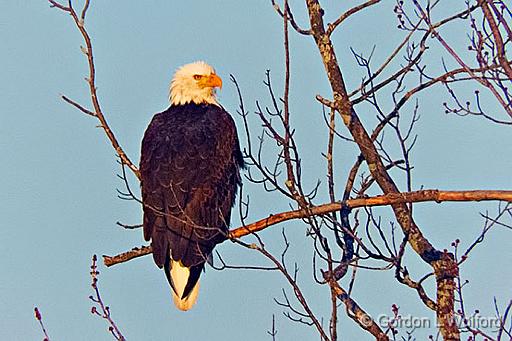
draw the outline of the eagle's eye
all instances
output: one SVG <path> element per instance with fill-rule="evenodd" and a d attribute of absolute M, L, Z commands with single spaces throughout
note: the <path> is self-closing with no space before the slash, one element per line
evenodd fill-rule
<path fill-rule="evenodd" d="M 194 77 L 193 78 L 196 80 L 198 80 L 202 78 L 202 76 L 197 74 L 192 76 Z"/>

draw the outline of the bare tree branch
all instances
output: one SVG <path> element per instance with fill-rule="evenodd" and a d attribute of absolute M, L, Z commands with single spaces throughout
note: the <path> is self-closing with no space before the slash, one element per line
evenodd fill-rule
<path fill-rule="evenodd" d="M 95 84 L 96 73 L 93 54 L 93 50 L 91 40 L 84 23 L 87 11 L 90 1 L 86 0 L 80 16 L 78 16 L 70 1 L 68 6 L 64 6 L 53 0 L 48 0 L 51 6 L 57 8 L 70 14 L 77 28 L 80 32 L 85 43 L 86 47 L 82 49 L 87 58 L 89 70 L 89 75 L 86 80 L 89 86 L 91 100 L 94 108 L 94 112 L 86 109 L 82 106 L 66 97 L 67 96 L 62 96 L 63 100 L 89 115 L 94 116 L 99 120 L 100 124 L 111 143 L 117 154 L 123 163 L 126 164 L 135 175 L 140 178 L 138 169 L 132 162 L 121 147 L 109 125 L 103 113 L 98 99 L 97 88 Z"/>
<path fill-rule="evenodd" d="M 496 45 L 496 49 L 499 62 L 505 71 L 509 79 L 512 80 L 512 68 L 510 62 L 507 58 L 504 44 L 499 28 L 491 11 L 487 0 L 481 0 L 480 5 L 485 17 L 491 29 L 491 31 L 494 37 L 494 41 Z"/>
<path fill-rule="evenodd" d="M 349 208 L 380 206 L 386 206 L 399 203 L 402 204 L 416 202 L 434 202 L 439 203 L 447 201 L 459 202 L 478 201 L 494 201 L 498 200 L 512 202 L 512 191 L 449 191 L 427 190 L 384 195 L 374 197 L 351 199 L 341 202 L 328 203 L 310 208 L 309 213 L 303 210 L 297 210 L 278 213 L 250 224 L 233 229 L 229 233 L 229 238 L 234 239 L 255 233 L 282 222 L 294 219 L 302 219 L 312 215 L 323 215 L 342 210 L 344 204 Z M 135 258 L 152 253 L 150 246 L 143 246 L 115 256 L 110 256 L 104 255 L 104 264 L 109 267 L 116 264 L 125 262 Z"/>
<path fill-rule="evenodd" d="M 382 330 L 379 326 L 348 294 L 336 281 L 331 281 L 330 283 L 332 287 L 334 287 L 339 299 L 343 302 L 346 307 L 348 313 L 350 318 L 356 322 L 362 328 L 367 331 L 374 336 L 377 341 L 386 341 L 390 339 Z"/>
<path fill-rule="evenodd" d="M 332 23 L 328 24 L 327 27 L 326 34 L 329 36 L 333 33 L 336 28 L 345 20 L 354 14 L 371 6 L 380 2 L 382 0 L 369 0 L 364 3 L 354 7 L 345 12 L 338 18 Z"/>

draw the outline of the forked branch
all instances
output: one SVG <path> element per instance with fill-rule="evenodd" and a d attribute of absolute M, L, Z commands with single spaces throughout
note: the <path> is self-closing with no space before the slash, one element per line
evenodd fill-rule
<path fill-rule="evenodd" d="M 94 110 L 90 110 L 65 96 L 61 96 L 62 99 L 84 113 L 88 115 L 96 117 L 100 121 L 100 126 L 104 131 L 122 162 L 129 167 L 132 172 L 140 179 L 138 168 L 135 166 L 119 144 L 103 113 L 98 99 L 97 90 L 95 83 L 96 74 L 91 39 L 85 27 L 85 20 L 87 11 L 89 7 L 89 0 L 86 1 L 79 17 L 70 0 L 67 6 L 61 4 L 54 0 L 48 0 L 51 7 L 57 8 L 70 14 L 77 28 L 80 32 L 85 43 L 85 47 L 81 47 L 82 52 L 86 55 L 88 63 L 89 74 L 86 80 L 88 84 L 92 103 Z"/>

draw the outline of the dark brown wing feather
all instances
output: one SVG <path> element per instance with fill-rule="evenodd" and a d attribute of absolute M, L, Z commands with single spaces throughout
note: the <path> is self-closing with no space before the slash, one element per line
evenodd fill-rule
<path fill-rule="evenodd" d="M 140 164 L 142 195 L 144 206 L 144 238 L 152 241 L 153 255 L 156 264 L 161 267 L 168 263 L 169 256 L 187 266 L 196 269 L 192 275 L 198 278 L 201 270 L 216 244 L 224 240 L 230 221 L 230 215 L 240 181 L 239 170 L 243 165 L 235 125 L 229 114 L 223 109 L 214 105 L 201 105 L 190 104 L 182 106 L 172 106 L 166 111 L 155 115 L 143 138 Z"/>

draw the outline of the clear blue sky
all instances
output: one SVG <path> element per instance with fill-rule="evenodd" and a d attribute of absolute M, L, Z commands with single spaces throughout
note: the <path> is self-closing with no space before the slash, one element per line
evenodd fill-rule
<path fill-rule="evenodd" d="M 114 225 L 116 221 L 132 224 L 141 222 L 141 209 L 136 203 L 120 201 L 116 196 L 116 188 L 122 188 L 114 152 L 94 119 L 81 114 L 58 98 L 62 93 L 88 106 L 85 59 L 78 47 L 83 43 L 70 18 L 42 1 L 0 1 L 1 79 L 0 104 L 0 271 L 0 340 L 37 340 L 43 337 L 33 316 L 34 305 L 39 307 L 52 340 L 111 340 L 104 321 L 90 314 L 90 260 L 92 255 L 113 254 L 143 244 L 142 231 L 126 231 Z M 256 99 L 269 104 L 262 81 L 268 68 L 272 71 L 277 89 L 281 89 L 283 72 L 282 23 L 268 1 L 93 1 L 86 22 L 94 43 L 100 100 L 110 124 L 126 152 L 137 162 L 142 134 L 153 114 L 167 107 L 168 84 L 176 66 L 202 58 L 215 66 L 225 83 L 219 101 L 233 114 L 237 108 L 237 96 L 228 74 L 235 74 L 242 88 L 248 110 L 254 112 Z M 287 285 L 278 273 L 234 270 L 216 271 L 209 268 L 203 278 L 198 304 L 188 313 L 180 313 L 173 307 L 167 281 L 148 256 L 108 269 L 100 267 L 100 289 L 124 335 L 131 340 L 269 340 L 267 333 L 275 313 L 279 340 L 318 339 L 313 330 L 288 321 L 273 301 Z M 441 104 L 447 96 L 441 88 L 422 97 L 421 118 L 416 131 L 420 135 L 414 155 L 414 187 L 449 189 L 511 189 L 512 150 L 510 128 L 494 125 L 480 119 L 446 116 Z M 324 152 L 327 132 L 320 107 L 313 97 L 319 93 L 329 97 L 329 90 L 318 54 L 311 39 L 291 33 L 292 61 L 291 111 L 303 152 L 304 175 L 310 185 L 320 178 L 325 183 Z M 510 231 L 498 228 L 492 231 L 461 271 L 472 282 L 465 291 L 470 309 L 479 308 L 483 314 L 493 314 L 493 295 L 502 303 L 510 298 Z M 376 43 L 378 62 L 403 33 L 392 30 L 395 24 L 390 8 L 379 5 L 334 36 L 350 89 L 357 85 L 363 72 L 355 66 L 349 46 L 368 55 Z M 478 204 L 424 204 L 415 206 L 416 220 L 437 248 L 448 248 L 452 240 L 459 237 L 465 247 L 478 235 L 483 223 L 478 212 L 497 209 L 495 203 Z M 396 283 L 391 272 L 361 274 L 353 297 L 372 315 L 389 312 L 392 302 L 401 306 L 401 313 L 433 317 L 419 303 L 414 292 Z M 327 288 L 314 284 L 311 278 L 311 241 L 304 238 L 304 225 L 297 221 L 277 226 L 262 233 L 270 248 L 279 253 L 283 226 L 294 244 L 288 259 L 300 263 L 299 280 L 314 311 L 328 317 L 329 299 Z M 251 197 L 251 220 L 287 209 L 288 205 L 278 195 L 266 193 L 254 186 L 245 186 Z M 231 265 L 269 265 L 260 255 L 228 242 L 217 248 Z M 337 169 L 341 187 L 357 150 L 338 140 Z M 343 316 L 340 327 L 346 339 L 368 339 L 352 322 Z M 428 269 L 410 254 L 413 275 L 422 276 Z M 293 1 L 297 20 L 307 23 L 303 3 Z M 347 7 L 338 8 L 326 0 L 331 19 Z M 365 121 L 373 122 L 374 113 L 361 113 Z M 458 31 L 445 32 L 448 38 L 457 37 Z M 252 129 L 259 131 L 259 123 L 253 118 Z M 324 187 L 318 203 L 326 199 Z M 384 221 L 391 219 L 383 208 Z M 233 225 L 240 223 L 235 213 Z M 239 128 L 242 120 L 235 115 Z"/>

